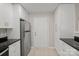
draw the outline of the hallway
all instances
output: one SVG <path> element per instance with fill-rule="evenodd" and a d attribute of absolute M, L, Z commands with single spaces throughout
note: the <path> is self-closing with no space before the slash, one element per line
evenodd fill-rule
<path fill-rule="evenodd" d="M 58 54 L 55 48 L 31 48 L 31 50 L 29 54 L 27 55 L 30 56 L 58 56 Z"/>

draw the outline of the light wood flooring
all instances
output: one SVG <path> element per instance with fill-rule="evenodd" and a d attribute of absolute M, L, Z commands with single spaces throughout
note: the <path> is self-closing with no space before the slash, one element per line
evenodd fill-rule
<path fill-rule="evenodd" d="M 27 55 L 30 56 L 58 56 L 58 54 L 55 48 L 31 48 L 31 50 L 29 54 Z"/>

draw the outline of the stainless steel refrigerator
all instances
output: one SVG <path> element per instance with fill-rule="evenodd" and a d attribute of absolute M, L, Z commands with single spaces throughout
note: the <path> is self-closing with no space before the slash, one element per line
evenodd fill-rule
<path fill-rule="evenodd" d="M 29 22 L 23 19 L 20 19 L 20 33 L 21 45 L 21 56 L 27 56 L 30 51 L 31 47 L 31 26 Z"/>

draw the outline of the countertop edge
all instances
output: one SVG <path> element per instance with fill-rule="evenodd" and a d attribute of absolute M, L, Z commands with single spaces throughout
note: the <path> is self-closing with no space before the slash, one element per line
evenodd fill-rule
<path fill-rule="evenodd" d="M 8 45 L 10 45 L 20 40 L 21 39 L 16 39 L 16 41 L 15 41 L 10 44 Z M 12 38 L 12 40 L 13 40 L 13 39 Z"/>
<path fill-rule="evenodd" d="M 65 41 L 67 39 L 62 38 L 64 39 L 60 38 L 60 40 L 64 42 L 70 46 L 78 51 L 79 51 L 79 48 L 75 46 L 69 42 Z M 74 43 L 78 43 L 76 42 L 74 41 Z M 68 39 L 69 39 L 69 38 L 68 37 Z"/>
<path fill-rule="evenodd" d="M 20 40 L 21 39 L 9 39 L 8 41 L 1 43 L 0 44 L 0 48 L 3 47 L 8 46 Z"/>
<path fill-rule="evenodd" d="M 1 52 L 5 49 L 9 47 L 10 45 L 15 43 L 21 39 L 9 39 L 8 41 L 1 43 L 0 44 L 0 52 Z"/>

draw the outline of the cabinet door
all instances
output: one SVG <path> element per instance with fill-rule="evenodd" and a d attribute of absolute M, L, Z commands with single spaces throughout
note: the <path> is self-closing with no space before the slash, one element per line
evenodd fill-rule
<path fill-rule="evenodd" d="M 4 18 L 4 11 L 3 13 L 4 9 L 3 6 L 2 8 L 3 4 L 0 4 L 0 28 L 3 27 L 4 27 L 4 21 L 5 23 Z"/>
<path fill-rule="evenodd" d="M 62 48 L 64 57 L 65 56 L 75 56 L 79 55 L 79 51 L 77 51 L 77 50 L 66 43 L 62 41 L 62 45 L 63 47 Z"/>
<path fill-rule="evenodd" d="M 0 28 L 8 28 L 12 27 L 13 12 L 12 5 L 10 4 L 1 3 L 0 6 Z"/>
<path fill-rule="evenodd" d="M 4 12 L 5 16 L 5 20 L 4 18 L 5 22 L 5 27 L 8 28 L 12 28 L 13 26 L 12 27 L 13 15 L 13 8 L 12 4 L 6 4 L 5 7 L 5 14 Z"/>
<path fill-rule="evenodd" d="M 10 45 L 9 48 L 9 56 L 20 56 L 20 41 L 19 41 L 17 42 L 16 42 Z"/>

